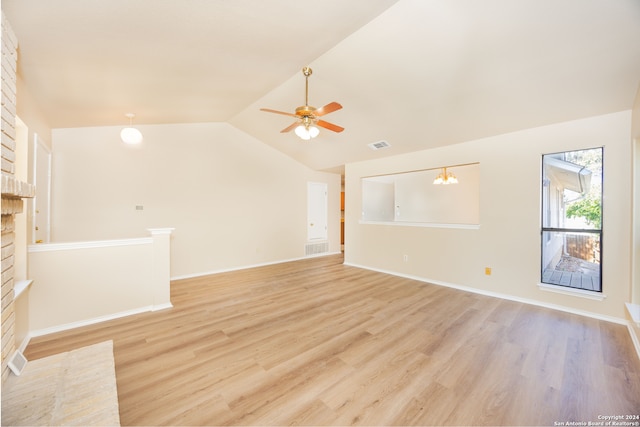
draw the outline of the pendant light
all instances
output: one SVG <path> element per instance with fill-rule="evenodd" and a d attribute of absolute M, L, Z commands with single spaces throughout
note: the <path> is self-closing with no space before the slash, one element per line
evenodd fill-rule
<path fill-rule="evenodd" d="M 129 127 L 123 128 L 120 134 L 122 141 L 127 144 L 135 145 L 141 143 L 143 139 L 141 132 L 136 128 L 132 127 L 132 121 L 135 116 L 135 113 L 126 113 L 125 117 L 129 118 Z"/>
<path fill-rule="evenodd" d="M 459 182 L 458 181 L 455 175 L 451 172 L 447 172 L 447 168 L 445 167 L 444 167 L 442 172 L 438 175 L 437 176 L 433 183 L 433 184 L 440 185 L 456 184 Z"/>

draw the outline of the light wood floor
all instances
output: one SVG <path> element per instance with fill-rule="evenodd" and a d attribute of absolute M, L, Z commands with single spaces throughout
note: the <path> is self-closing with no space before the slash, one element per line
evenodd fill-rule
<path fill-rule="evenodd" d="M 342 256 L 332 256 L 172 282 L 172 309 L 143 314 L 32 340 L 25 353 L 29 360 L 110 339 L 114 342 L 121 425 L 548 425 L 569 421 L 598 421 L 598 415 L 640 414 L 640 364 L 625 326 L 386 275 L 342 265 Z"/>

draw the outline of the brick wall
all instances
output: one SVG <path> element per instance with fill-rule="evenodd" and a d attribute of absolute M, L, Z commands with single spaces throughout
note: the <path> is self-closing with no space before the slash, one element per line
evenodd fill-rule
<path fill-rule="evenodd" d="M 15 221 L 15 215 L 23 212 L 23 198 L 29 198 L 35 196 L 35 189 L 33 185 L 15 179 L 16 117 L 16 85 L 17 41 L 15 35 L 2 14 L 1 28 L 2 59 L 1 64 L 1 113 L 0 128 L 1 150 L 1 281 L 1 340 L 2 380 L 3 384 L 9 373 L 7 364 L 9 358 L 16 349 L 15 336 L 14 289 Z"/>

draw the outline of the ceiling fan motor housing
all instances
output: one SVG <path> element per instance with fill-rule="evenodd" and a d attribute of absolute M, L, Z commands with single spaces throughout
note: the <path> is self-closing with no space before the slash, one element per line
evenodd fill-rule
<path fill-rule="evenodd" d="M 314 114 L 316 110 L 316 108 L 312 106 L 304 105 L 306 106 L 301 106 L 297 108 L 296 107 L 295 114 L 302 117 L 309 117 L 314 116 Z"/>

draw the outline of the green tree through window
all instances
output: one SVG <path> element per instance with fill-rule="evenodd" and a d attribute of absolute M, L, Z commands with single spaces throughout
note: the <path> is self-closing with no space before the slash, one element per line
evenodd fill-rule
<path fill-rule="evenodd" d="M 601 202 L 599 198 L 596 198 L 590 195 L 590 196 L 575 202 L 566 208 L 566 214 L 568 218 L 583 218 L 587 224 L 599 229 L 601 228 L 601 220 L 602 216 L 601 211 Z"/>

